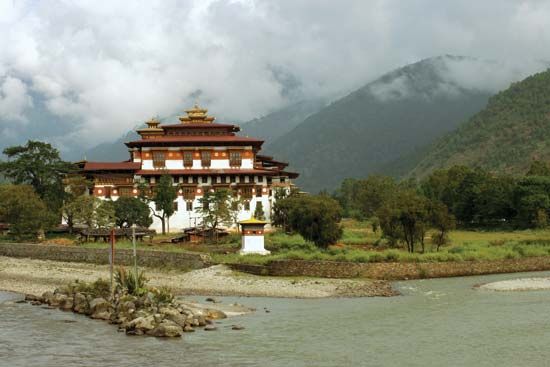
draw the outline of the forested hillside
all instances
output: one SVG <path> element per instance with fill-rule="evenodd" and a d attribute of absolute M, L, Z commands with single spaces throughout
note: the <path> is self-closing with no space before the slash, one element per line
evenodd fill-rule
<path fill-rule="evenodd" d="M 457 129 L 440 140 L 426 154 L 412 171 L 409 176 L 422 177 L 437 168 L 448 167 L 459 164 L 483 168 L 490 171 L 505 173 L 524 173 L 534 159 L 550 160 L 550 70 L 531 76 L 520 82 L 512 84 L 508 89 L 492 97 L 486 107 Z"/>
<path fill-rule="evenodd" d="M 445 56 L 425 60 L 397 69 L 313 114 L 291 131 L 267 146 L 267 152 L 290 162 L 293 170 L 300 172 L 299 185 L 306 190 L 313 192 L 323 189 L 334 189 L 342 179 L 349 177 L 364 177 L 373 173 L 387 173 L 389 163 L 394 174 L 406 171 L 418 161 L 401 159 L 396 165 L 396 160 L 402 157 L 409 158 L 415 151 L 454 129 L 484 107 L 489 97 L 489 92 L 462 86 L 449 76 L 448 62 L 459 62 L 465 58 Z"/>

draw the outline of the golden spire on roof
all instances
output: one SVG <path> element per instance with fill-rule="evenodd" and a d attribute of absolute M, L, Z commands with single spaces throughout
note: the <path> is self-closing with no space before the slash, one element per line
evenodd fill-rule
<path fill-rule="evenodd" d="M 200 108 L 196 102 L 192 109 L 186 110 L 187 116 L 182 116 L 178 119 L 183 123 L 211 123 L 215 118 L 207 115 L 207 109 Z"/>
<path fill-rule="evenodd" d="M 156 118 L 152 117 L 150 120 L 145 122 L 147 126 L 146 128 L 142 128 L 137 130 L 138 133 L 143 136 L 144 135 L 159 135 L 163 134 L 164 130 L 158 126 L 162 123 Z"/>
<path fill-rule="evenodd" d="M 148 128 L 157 128 L 160 123 L 161 122 L 154 117 L 153 117 L 148 121 L 146 121 Z"/>

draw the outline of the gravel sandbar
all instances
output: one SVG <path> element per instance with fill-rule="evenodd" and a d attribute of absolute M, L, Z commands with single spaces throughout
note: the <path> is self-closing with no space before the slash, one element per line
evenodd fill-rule
<path fill-rule="evenodd" d="M 525 278 L 509 280 L 501 281 L 494 282 L 481 285 L 478 287 L 481 289 L 496 291 L 521 291 L 544 290 L 550 290 L 550 277 L 541 277 L 539 278 Z"/>
<path fill-rule="evenodd" d="M 148 268 L 144 269 L 150 285 L 155 286 L 168 286 L 178 295 L 256 296 L 295 298 L 356 297 L 379 296 L 393 296 L 398 294 L 392 287 L 389 282 L 384 281 L 361 279 L 292 278 L 255 276 L 236 272 L 223 265 L 216 265 L 211 267 L 187 272 L 172 270 L 165 271 L 158 269 Z M 109 279 L 109 266 L 84 263 L 75 263 L 19 258 L 4 257 L 0 256 L 0 290 L 11 291 L 38 295 L 77 279 L 88 282 L 93 281 L 100 277 Z"/>

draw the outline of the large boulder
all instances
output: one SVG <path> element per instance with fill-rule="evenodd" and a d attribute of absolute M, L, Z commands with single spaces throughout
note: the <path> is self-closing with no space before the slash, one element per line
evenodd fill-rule
<path fill-rule="evenodd" d="M 30 294 L 25 294 L 25 300 L 31 302 L 42 302 L 43 300 L 43 298 L 39 296 L 37 296 Z"/>
<path fill-rule="evenodd" d="M 174 322 L 170 320 L 164 320 L 153 329 L 147 332 L 146 334 L 151 336 L 160 337 L 180 337 L 183 333 L 183 328 Z"/>
<path fill-rule="evenodd" d="M 43 293 L 42 298 L 44 302 L 45 303 L 49 305 L 52 303 L 55 296 L 54 296 L 53 292 L 49 291 Z"/>
<path fill-rule="evenodd" d="M 64 295 L 59 295 L 58 298 L 59 307 L 61 310 L 68 311 L 72 311 L 73 307 L 74 301 L 73 297 L 71 297 Z"/>
<path fill-rule="evenodd" d="M 136 304 L 132 301 L 122 301 L 118 303 L 116 309 L 116 313 L 117 314 L 113 315 L 112 322 L 118 324 L 125 323 L 129 321 L 138 317 L 136 310 Z M 140 317 L 144 315 L 139 315 Z"/>
<path fill-rule="evenodd" d="M 165 316 L 163 317 L 166 319 L 172 321 L 181 327 L 184 327 L 186 323 L 187 317 L 179 312 L 176 308 L 170 308 L 166 307 L 168 308 L 161 308 L 160 313 Z"/>
<path fill-rule="evenodd" d="M 94 298 L 90 303 L 90 308 L 91 318 L 95 319 L 110 320 L 112 312 L 112 306 L 108 301 L 103 298 Z"/>
<path fill-rule="evenodd" d="M 142 335 L 155 328 L 156 326 L 154 315 L 150 315 L 145 317 L 139 317 L 130 321 L 125 325 L 126 333 L 136 335 Z"/>
<path fill-rule="evenodd" d="M 215 309 L 206 309 L 205 312 L 205 317 L 211 319 L 223 319 L 227 318 L 227 315 L 223 312 L 219 310 Z"/>
<path fill-rule="evenodd" d="M 84 314 L 90 313 L 90 309 L 88 301 L 86 297 L 86 296 L 81 293 L 76 293 L 74 297 L 74 304 L 73 311 L 77 313 Z"/>

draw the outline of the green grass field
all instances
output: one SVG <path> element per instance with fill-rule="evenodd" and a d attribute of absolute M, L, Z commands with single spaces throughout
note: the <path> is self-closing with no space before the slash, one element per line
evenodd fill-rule
<path fill-rule="evenodd" d="M 216 263 L 238 263 L 261 264 L 278 259 L 324 260 L 333 261 L 366 262 L 432 262 L 496 260 L 543 256 L 550 256 L 550 230 L 493 231 L 481 230 L 455 230 L 450 233 L 449 243 L 437 251 L 432 247 L 429 232 L 426 241 L 426 253 L 409 253 L 400 248 L 390 248 L 379 230 L 374 232 L 369 223 L 350 220 L 343 220 L 344 234 L 339 243 L 324 251 L 320 250 L 297 234 L 290 235 L 277 231 L 266 234 L 266 248 L 273 253 L 267 256 L 252 255 L 242 256 L 236 253 L 240 247 L 240 235 L 233 234 L 218 243 L 170 244 L 169 240 L 173 235 L 156 236 L 153 242 L 137 242 L 138 249 L 175 252 L 188 251 L 202 252 L 210 254 Z M 108 248 L 108 244 L 104 242 L 95 242 L 77 243 L 71 236 L 52 236 L 47 240 L 60 244 L 80 246 L 88 248 Z M 132 248 L 131 241 L 117 241 L 116 248 Z M 10 237 L 2 236 L 0 241 L 14 241 Z"/>
<path fill-rule="evenodd" d="M 232 254 L 215 256 L 216 262 L 261 264 L 278 259 L 295 259 L 362 262 L 437 262 L 460 261 L 485 261 L 542 256 L 550 256 L 550 230 L 495 231 L 457 230 L 450 233 L 449 242 L 438 251 L 432 247 L 429 232 L 427 237 L 425 253 L 416 252 L 412 254 L 405 251 L 401 248 L 389 248 L 380 231 L 374 232 L 369 223 L 350 220 L 343 220 L 344 234 L 341 242 L 325 251 L 317 250 L 314 245 L 305 241 L 298 235 L 291 236 L 278 232 L 270 234 L 266 237 L 266 248 L 273 252 L 268 256 L 259 256 L 253 255 L 241 256 Z"/>

